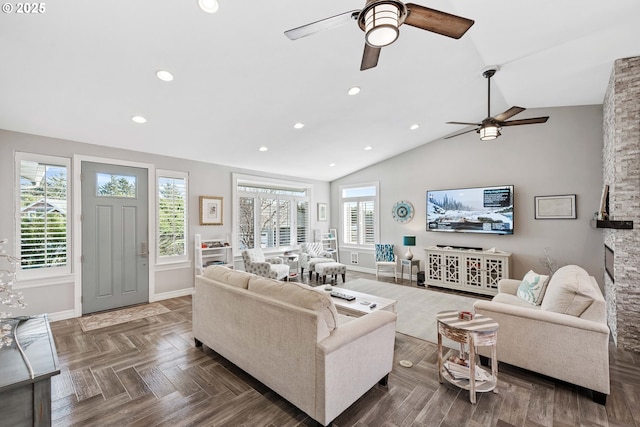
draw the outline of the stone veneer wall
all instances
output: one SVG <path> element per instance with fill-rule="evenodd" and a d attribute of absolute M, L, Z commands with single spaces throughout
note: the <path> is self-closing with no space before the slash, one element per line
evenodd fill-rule
<path fill-rule="evenodd" d="M 614 282 L 605 274 L 604 280 L 609 324 L 616 345 L 622 348 L 640 352 L 640 56 L 616 60 L 606 93 L 603 106 L 604 120 L 603 179 L 605 184 L 609 185 L 609 217 L 614 220 L 634 220 L 634 230 L 620 230 L 608 229 L 604 230 L 604 243 L 615 251 L 614 270 Z"/>

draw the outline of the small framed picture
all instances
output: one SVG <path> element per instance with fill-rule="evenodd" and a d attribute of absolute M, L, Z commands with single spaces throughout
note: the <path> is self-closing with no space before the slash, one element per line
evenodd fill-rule
<path fill-rule="evenodd" d="M 538 196 L 534 196 L 535 206 L 535 219 L 577 219 L 576 202 L 576 194 L 571 195 Z"/>
<path fill-rule="evenodd" d="M 199 217 L 200 225 L 223 225 L 223 198 L 214 196 L 200 196 L 199 201 L 200 213 Z"/>
<path fill-rule="evenodd" d="M 320 221 L 327 221 L 327 204 L 325 203 L 318 203 L 317 208 L 317 220 Z"/>

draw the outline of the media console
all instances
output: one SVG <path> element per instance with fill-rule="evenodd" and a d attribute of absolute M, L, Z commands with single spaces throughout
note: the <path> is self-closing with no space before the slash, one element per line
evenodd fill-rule
<path fill-rule="evenodd" d="M 488 295 L 497 295 L 499 280 L 510 277 L 510 263 L 511 253 L 491 250 L 487 251 L 472 249 L 457 249 L 446 247 L 433 246 L 425 248 L 426 258 L 425 285 L 440 287 Z"/>

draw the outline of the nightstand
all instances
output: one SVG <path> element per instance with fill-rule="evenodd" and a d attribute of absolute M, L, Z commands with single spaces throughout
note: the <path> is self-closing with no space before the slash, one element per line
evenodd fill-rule
<path fill-rule="evenodd" d="M 412 282 L 412 275 L 413 267 L 415 266 L 417 267 L 417 271 L 420 271 L 420 260 L 418 259 L 401 259 L 401 282 L 403 282 L 404 278 L 404 268 L 405 266 L 409 267 L 409 271 L 410 285 Z"/>

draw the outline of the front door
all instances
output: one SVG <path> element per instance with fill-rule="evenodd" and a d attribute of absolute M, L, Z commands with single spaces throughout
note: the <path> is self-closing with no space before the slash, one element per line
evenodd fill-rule
<path fill-rule="evenodd" d="M 89 162 L 82 162 L 82 310 L 84 314 L 148 302 L 149 287 L 148 266 L 148 186 L 147 169 Z"/>

